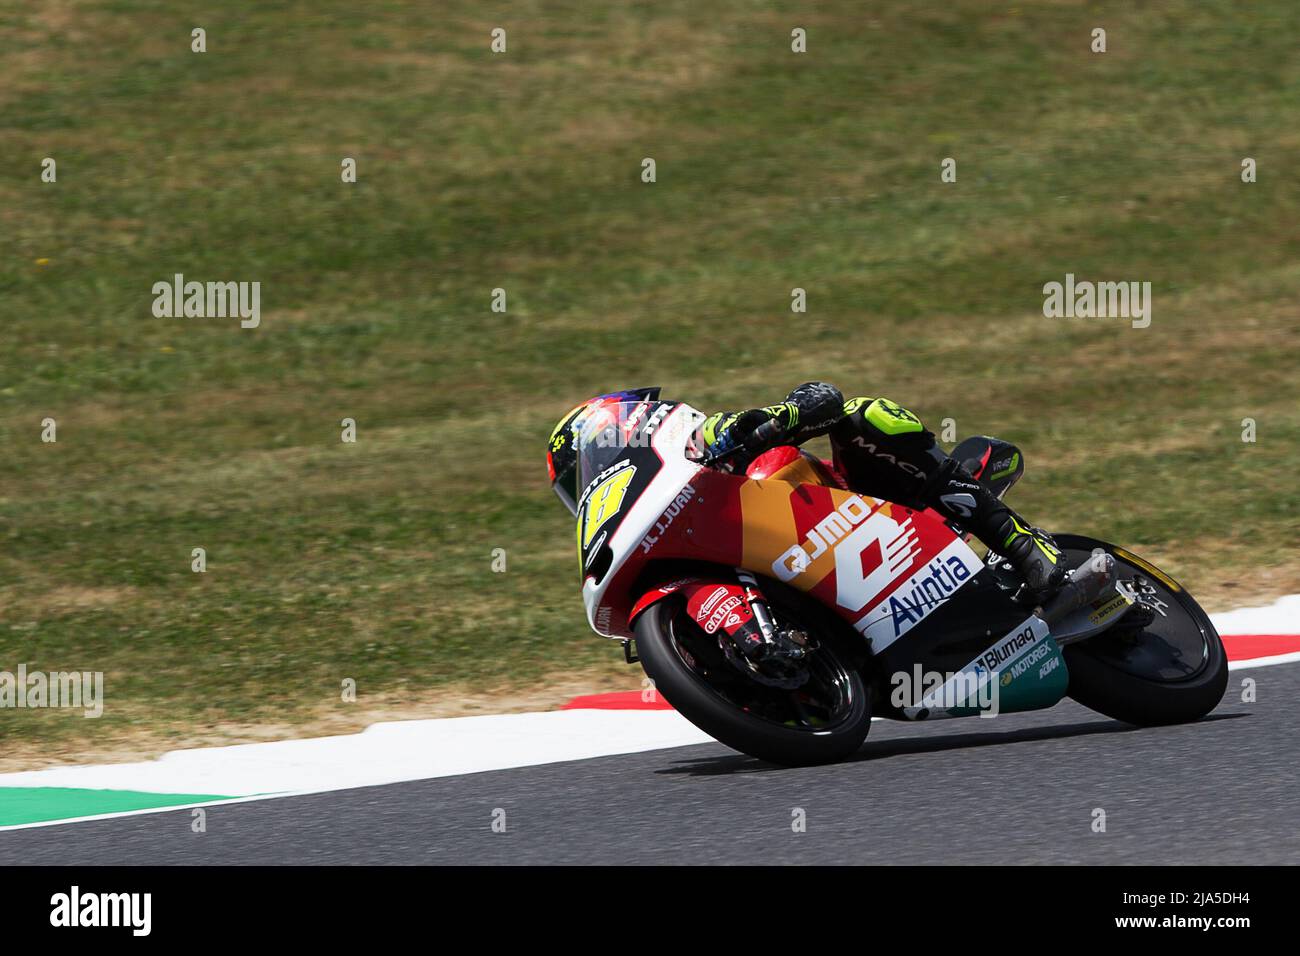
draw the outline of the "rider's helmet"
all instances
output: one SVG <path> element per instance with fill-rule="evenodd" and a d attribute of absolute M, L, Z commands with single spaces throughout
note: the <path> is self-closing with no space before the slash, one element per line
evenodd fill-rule
<path fill-rule="evenodd" d="M 547 454 L 547 465 L 552 488 L 561 501 L 572 514 L 576 515 L 578 499 L 577 437 L 582 426 L 601 410 L 624 402 L 653 401 L 658 399 L 660 387 L 634 389 L 611 393 L 588 399 L 567 413 L 559 422 L 551 434 Z"/>

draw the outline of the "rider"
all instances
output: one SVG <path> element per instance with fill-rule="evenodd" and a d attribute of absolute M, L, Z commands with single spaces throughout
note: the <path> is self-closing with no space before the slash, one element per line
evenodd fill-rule
<path fill-rule="evenodd" d="M 708 417 L 697 430 L 695 446 L 703 457 L 729 453 L 713 467 L 742 472 L 760 453 L 775 445 L 797 445 L 822 434 L 830 437 L 836 466 L 848 479 L 851 487 L 910 507 L 929 507 L 976 536 L 984 544 L 1013 563 L 1033 591 L 1046 592 L 1058 586 L 1066 574 L 1059 551 L 1044 532 L 1029 525 L 942 449 L 916 415 L 887 399 L 858 397 L 845 401 L 839 389 L 825 382 L 810 382 L 795 387 L 781 404 L 735 412 L 719 412 Z M 557 426 L 551 436 L 548 466 L 553 488 L 571 511 L 576 511 L 576 469 L 573 427 L 594 408 L 615 402 L 657 398 L 659 389 L 639 389 L 592 398 L 571 411 Z"/>

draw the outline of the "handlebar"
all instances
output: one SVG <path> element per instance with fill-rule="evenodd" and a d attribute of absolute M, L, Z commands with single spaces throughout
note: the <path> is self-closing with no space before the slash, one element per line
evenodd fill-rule
<path fill-rule="evenodd" d="M 779 419 L 773 418 L 757 427 L 744 442 L 719 453 L 701 458 L 701 465 L 710 466 L 742 452 L 755 453 L 763 450 L 783 434 L 785 430 Z"/>

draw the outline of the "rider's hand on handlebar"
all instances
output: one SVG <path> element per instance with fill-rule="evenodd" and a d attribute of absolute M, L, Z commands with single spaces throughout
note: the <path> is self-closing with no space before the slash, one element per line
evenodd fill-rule
<path fill-rule="evenodd" d="M 714 465 L 742 453 L 750 456 L 754 456 L 766 450 L 777 442 L 786 432 L 784 424 L 778 418 L 770 418 L 760 424 L 745 438 L 741 441 L 707 455 L 701 460 L 704 465 Z"/>
<path fill-rule="evenodd" d="M 747 439 L 743 442 L 742 446 L 747 452 L 755 453 L 764 451 L 778 440 L 785 432 L 785 428 L 782 422 L 776 418 L 772 418 L 755 429 Z"/>

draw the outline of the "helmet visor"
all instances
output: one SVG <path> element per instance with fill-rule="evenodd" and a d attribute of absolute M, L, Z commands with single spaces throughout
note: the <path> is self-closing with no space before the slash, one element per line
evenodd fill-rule
<path fill-rule="evenodd" d="M 609 462 L 600 463 L 609 452 L 598 452 L 594 446 L 619 445 L 620 441 L 593 441 L 599 434 L 607 437 L 615 432 L 615 427 L 627 420 L 632 412 L 657 400 L 660 390 L 657 386 L 612 393 L 590 400 L 577 408 L 557 430 L 568 429 L 572 451 L 557 456 L 556 450 L 564 445 L 557 442 L 556 432 L 552 436 L 552 450 L 548 452 L 548 469 L 553 490 L 572 515 L 577 516 L 580 489 Z"/>

